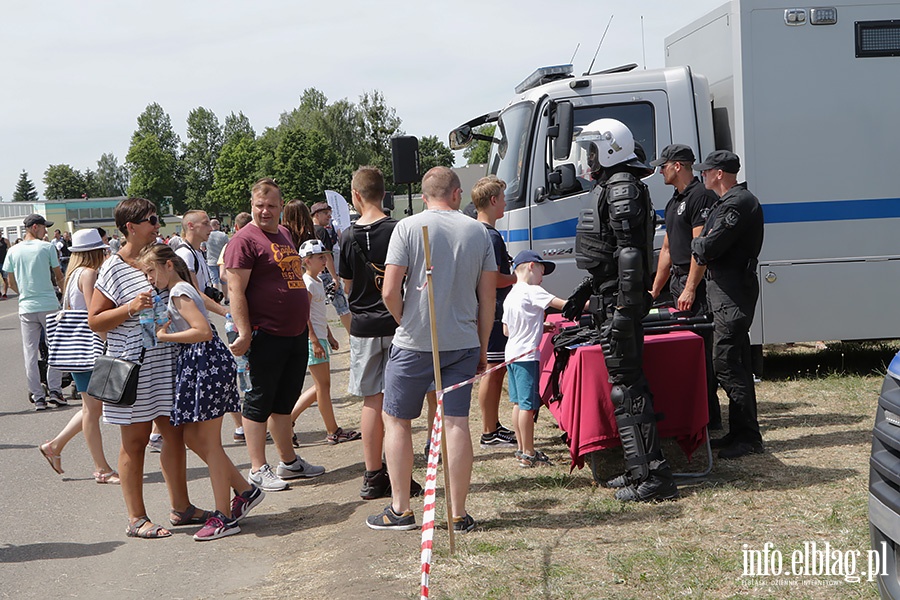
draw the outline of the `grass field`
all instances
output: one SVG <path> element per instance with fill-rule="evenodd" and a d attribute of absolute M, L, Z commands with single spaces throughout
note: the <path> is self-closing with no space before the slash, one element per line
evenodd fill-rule
<path fill-rule="evenodd" d="M 683 484 L 679 501 L 646 505 L 626 505 L 613 500 L 611 490 L 595 487 L 588 468 L 569 474 L 568 453 L 550 416 L 544 413 L 536 433 L 537 444 L 551 456 L 556 467 L 521 470 L 508 452 L 477 453 L 469 509 L 481 526 L 469 536 L 458 536 L 456 556 L 448 556 L 446 530 L 438 531 L 431 585 L 433 598 L 549 598 L 572 599 L 607 598 L 878 598 L 875 583 L 846 581 L 841 575 L 743 576 L 744 549 L 780 551 L 785 571 L 791 568 L 791 554 L 814 543 L 821 550 L 826 542 L 849 558 L 853 550 L 861 552 L 856 571 L 864 570 L 869 541 L 867 517 L 868 460 L 871 429 L 885 366 L 898 348 L 888 344 L 834 344 L 824 351 L 805 346 L 767 349 L 764 379 L 758 386 L 759 416 L 767 452 L 733 461 L 717 461 L 706 479 Z M 610 473 L 622 468 L 620 450 L 610 450 L 599 458 Z M 686 466 L 678 446 L 667 443 L 666 450 L 678 470 Z M 723 412 L 728 401 L 720 390 Z M 389 566 L 384 576 L 396 576 Z"/>

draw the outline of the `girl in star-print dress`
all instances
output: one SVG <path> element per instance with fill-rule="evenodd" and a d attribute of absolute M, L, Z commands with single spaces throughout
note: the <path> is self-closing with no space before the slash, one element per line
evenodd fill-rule
<path fill-rule="evenodd" d="M 157 338 L 162 343 L 175 342 L 178 347 L 176 363 L 175 394 L 170 420 L 174 426 L 184 428 L 184 441 L 208 466 L 217 509 L 193 538 L 199 541 L 215 539 L 240 532 L 237 521 L 261 500 L 263 493 L 245 480 L 225 453 L 221 444 L 221 427 L 223 415 L 240 410 L 235 363 L 230 352 L 215 332 L 210 322 L 200 293 L 191 283 L 190 272 L 182 259 L 167 245 L 150 245 L 142 251 L 140 262 L 151 284 L 158 289 L 169 291 L 168 311 L 169 321 L 158 327 Z M 232 487 L 238 496 L 233 502 L 229 494 Z M 237 506 L 239 514 L 232 515 L 232 506 Z"/>

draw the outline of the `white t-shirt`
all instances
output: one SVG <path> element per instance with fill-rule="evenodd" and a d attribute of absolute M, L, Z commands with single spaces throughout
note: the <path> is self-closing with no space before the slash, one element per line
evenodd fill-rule
<path fill-rule="evenodd" d="M 502 322 L 507 325 L 509 336 L 505 350 L 505 360 L 508 361 L 523 353 L 539 345 L 543 331 L 543 325 L 545 318 L 545 310 L 554 299 L 553 295 L 537 285 L 533 285 L 522 282 L 516 282 L 513 286 L 504 302 Z M 540 360 L 539 350 L 535 350 L 529 354 L 515 361 L 516 362 Z"/>
<path fill-rule="evenodd" d="M 208 313 L 206 309 L 200 293 L 189 283 L 182 281 L 178 281 L 169 289 L 169 298 L 167 308 L 171 322 L 169 331 L 176 332 L 186 331 L 192 327 L 181 314 L 174 302 L 174 298 L 181 296 L 185 296 L 191 299 L 204 316 L 208 319 Z"/>
<path fill-rule="evenodd" d="M 303 279 L 310 296 L 310 307 L 309 318 L 312 324 L 314 334 L 316 338 L 322 340 L 327 339 L 327 333 L 328 329 L 325 300 L 326 300 L 324 285 L 318 277 L 313 277 L 308 273 L 303 273 Z"/>
<path fill-rule="evenodd" d="M 209 284 L 210 278 L 206 260 L 200 252 L 196 251 L 189 245 L 185 243 L 175 250 L 176 254 L 183 259 L 189 270 L 196 275 L 197 285 L 200 290 L 204 290 Z"/>

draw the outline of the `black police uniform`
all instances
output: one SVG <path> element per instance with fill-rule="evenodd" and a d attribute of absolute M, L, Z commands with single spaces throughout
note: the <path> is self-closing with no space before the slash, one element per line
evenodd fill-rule
<path fill-rule="evenodd" d="M 650 308 L 649 286 L 654 222 L 652 204 L 647 187 L 639 178 L 649 167 L 639 168 L 624 163 L 605 169 L 597 175 L 592 195 L 597 210 L 582 210 L 576 230 L 576 261 L 579 267 L 589 271 L 590 277 L 575 291 L 564 309 L 564 315 L 584 305 L 586 293 L 590 293 L 590 310 L 602 340 L 601 344 L 612 387 L 610 396 L 623 449 L 627 472 L 609 482 L 610 487 L 617 487 L 616 499 L 630 501 L 645 501 L 676 498 L 678 491 L 670 467 L 663 453 L 658 433 L 650 388 L 643 371 L 642 363 L 644 335 L 642 320 Z"/>
<path fill-rule="evenodd" d="M 677 300 L 685 288 L 691 265 L 691 246 L 694 228 L 705 225 L 712 207 L 718 199 L 715 193 L 708 189 L 695 177 L 682 192 L 675 191 L 665 210 L 666 233 L 668 238 L 669 251 L 672 262 L 669 281 L 670 290 L 673 300 Z M 713 332 L 709 330 L 703 330 L 699 332 L 704 341 L 706 364 L 708 407 L 710 428 L 721 428 L 721 413 L 717 393 L 718 385 L 712 362 Z M 690 312 L 693 316 L 711 314 L 707 298 L 705 279 L 701 280 L 696 288 L 695 297 Z"/>
<path fill-rule="evenodd" d="M 758 276 L 756 270 L 763 241 L 764 220 L 762 209 L 757 198 L 746 189 L 746 184 L 736 184 L 715 205 L 700 237 L 694 239 L 691 246 L 693 254 L 699 264 L 707 264 L 708 295 L 715 323 L 713 355 L 714 368 L 719 381 L 729 397 L 729 432 L 725 437 L 725 444 L 748 443 L 760 449 L 762 440 L 757 419 L 757 407 L 752 370 L 749 333 L 759 292 Z"/>

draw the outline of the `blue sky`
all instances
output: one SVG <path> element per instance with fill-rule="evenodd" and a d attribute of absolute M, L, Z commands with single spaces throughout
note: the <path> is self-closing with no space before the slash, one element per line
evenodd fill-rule
<path fill-rule="evenodd" d="M 606 2 L 581 0 L 523 0 L 428 2 L 407 0 L 322 2 L 259 0 L 253 3 L 234 0 L 141 2 L 44 0 L 40 2 L 3 3 L 0 11 L 0 75 L 5 91 L 0 97 L 0 197 L 9 202 L 22 169 L 26 170 L 43 199 L 43 173 L 50 164 L 66 163 L 79 170 L 94 169 L 101 154 L 111 151 L 123 164 L 137 117 L 151 101 L 164 107 L 183 140 L 187 114 L 199 105 L 214 111 L 222 123 L 229 112 L 243 111 L 258 132 L 277 123 L 280 114 L 295 107 L 304 88 L 317 87 L 331 100 L 347 98 L 355 102 L 363 92 L 378 89 L 396 109 L 407 135 L 437 135 L 446 143 L 449 130 L 472 117 L 506 105 L 518 83 L 539 66 L 568 62 L 580 43 L 574 62 L 577 73 L 586 70 L 611 15 L 613 20 L 593 70 L 634 62 L 652 68 L 664 66 L 663 38 L 721 4 L 724 0 Z"/>

